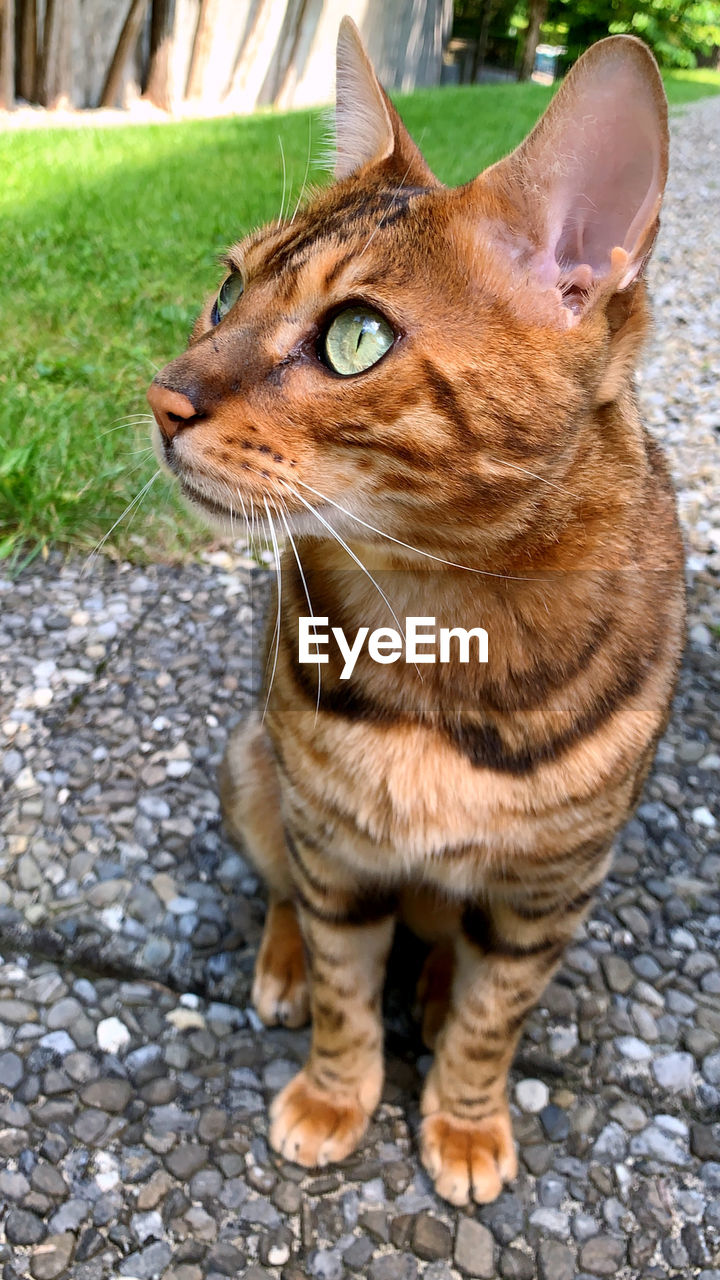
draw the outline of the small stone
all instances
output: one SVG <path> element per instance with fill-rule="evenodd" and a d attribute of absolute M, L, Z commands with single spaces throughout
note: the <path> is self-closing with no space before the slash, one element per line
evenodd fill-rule
<path fill-rule="evenodd" d="M 0 1085 L 12 1092 L 13 1092 L 23 1077 L 23 1063 L 21 1058 L 13 1052 L 0 1053 Z"/>
<path fill-rule="evenodd" d="M 246 1257 L 237 1247 L 226 1241 L 222 1241 L 214 1245 L 207 1259 L 209 1272 L 214 1272 L 231 1277 L 236 1277 L 240 1275 L 246 1263 Z"/>
<path fill-rule="evenodd" d="M 625 1242 L 614 1237 L 606 1235 L 597 1235 L 584 1243 L 580 1250 L 580 1263 L 584 1270 L 599 1276 L 613 1276 L 625 1262 L 626 1248 Z"/>
<path fill-rule="evenodd" d="M 563 1239 L 568 1237 L 570 1228 L 568 1214 L 557 1208 L 544 1207 L 540 1206 L 532 1212 L 529 1220 L 531 1225 L 540 1228 L 543 1233 Z"/>
<path fill-rule="evenodd" d="M 206 1146 L 187 1143 L 181 1143 L 165 1157 L 165 1163 L 170 1172 L 181 1181 L 187 1181 L 200 1169 L 204 1167 L 208 1158 L 208 1150 Z"/>
<path fill-rule="evenodd" d="M 49 1033 L 39 1039 L 39 1044 L 41 1048 L 48 1049 L 53 1053 L 63 1058 L 74 1052 L 78 1046 L 66 1030 L 58 1030 Z"/>
<path fill-rule="evenodd" d="M 144 1244 L 149 1240 L 161 1240 L 164 1233 L 163 1221 L 159 1211 L 134 1214 L 130 1221 L 131 1228 L 139 1243 Z"/>
<path fill-rule="evenodd" d="M 495 1247 L 492 1233 L 484 1226 L 471 1218 L 463 1216 L 459 1219 L 456 1236 L 454 1254 L 454 1260 L 459 1269 L 469 1276 L 476 1277 L 480 1280 L 495 1280 Z"/>
<path fill-rule="evenodd" d="M 131 1087 L 127 1081 L 113 1078 L 95 1081 L 84 1088 L 81 1094 L 82 1101 L 89 1107 L 94 1107 L 113 1114 L 121 1113 L 129 1102 L 132 1092 Z"/>
<path fill-rule="evenodd" d="M 7 1169 L 0 1169 L 0 1203 L 3 1199 L 12 1200 L 21 1200 L 30 1193 L 30 1184 L 24 1174 Z"/>
<path fill-rule="evenodd" d="M 636 979 L 628 962 L 621 957 L 610 953 L 601 957 L 601 963 L 609 989 L 619 994 L 626 995 L 631 989 Z"/>
<path fill-rule="evenodd" d="M 426 1261 L 431 1261 L 448 1258 L 452 1250 L 452 1235 L 446 1224 L 428 1213 L 422 1213 L 416 1218 L 412 1238 L 413 1251 L 417 1256 Z"/>
<path fill-rule="evenodd" d="M 358 1271 L 364 1273 L 368 1263 L 373 1253 L 373 1245 L 364 1235 L 353 1241 L 351 1245 L 345 1250 L 342 1256 L 346 1267 L 353 1271 Z"/>
<path fill-rule="evenodd" d="M 673 1092 L 688 1092 L 692 1086 L 695 1063 L 691 1054 L 683 1052 L 674 1052 L 655 1059 L 652 1064 L 652 1070 L 660 1087 Z"/>
<path fill-rule="evenodd" d="M 554 1142 L 560 1142 L 566 1139 L 570 1131 L 570 1123 L 567 1113 L 560 1107 L 554 1104 L 550 1104 L 542 1109 L 539 1114 L 540 1122 L 549 1141 Z"/>
<path fill-rule="evenodd" d="M 369 1280 L 416 1280 L 418 1272 L 416 1260 L 409 1253 L 395 1253 L 376 1258 L 372 1263 L 368 1272 Z"/>
<path fill-rule="evenodd" d="M 716 1086 L 720 1086 L 720 1052 L 716 1052 L 705 1057 L 702 1063 L 702 1073 L 706 1081 L 712 1085 Z"/>
<path fill-rule="evenodd" d="M 615 1042 L 617 1048 L 622 1056 L 634 1062 L 638 1062 L 645 1061 L 652 1057 L 652 1051 L 647 1043 L 634 1036 L 628 1035 L 618 1037 Z"/>
<path fill-rule="evenodd" d="M 502 1250 L 500 1261 L 500 1274 L 504 1280 L 535 1280 L 536 1273 L 532 1258 L 513 1246 Z"/>
<path fill-rule="evenodd" d="M 576 1272 L 574 1252 L 569 1246 L 553 1241 L 541 1241 L 538 1252 L 538 1264 L 540 1280 L 575 1280 Z"/>
<path fill-rule="evenodd" d="M 62 1029 L 71 1030 L 78 1017 L 83 1013 L 82 1005 L 73 997 L 67 997 L 60 1000 L 49 1009 L 47 1015 L 47 1025 L 50 1030 Z"/>
<path fill-rule="evenodd" d="M 619 1123 L 610 1122 L 602 1130 L 593 1146 L 593 1158 L 600 1161 L 607 1160 L 618 1162 L 624 1160 L 627 1154 L 628 1144 L 626 1133 Z M 646 1124 L 646 1117 L 642 1113 L 642 1124 Z"/>
<path fill-rule="evenodd" d="M 65 1272 L 71 1260 L 75 1244 L 75 1236 L 69 1232 L 64 1233 L 50 1236 L 33 1250 L 30 1263 L 30 1269 L 35 1280 L 55 1280 Z"/>
<path fill-rule="evenodd" d="M 130 1043 L 130 1033 L 127 1027 L 116 1017 L 109 1017 L 101 1021 L 97 1027 L 97 1042 L 101 1051 L 112 1054 L 116 1054 Z"/>
<path fill-rule="evenodd" d="M 696 1122 L 690 1125 L 690 1146 L 692 1153 L 702 1160 L 720 1160 L 720 1125 L 712 1126 Z"/>
<path fill-rule="evenodd" d="M 131 1254 L 120 1263 L 118 1270 L 119 1276 L 133 1277 L 133 1280 L 154 1280 L 161 1275 L 168 1265 L 172 1255 L 172 1251 L 169 1245 L 163 1242 L 155 1242 L 142 1250 Z"/>
<path fill-rule="evenodd" d="M 526 1079 L 517 1084 L 515 1090 L 515 1099 L 521 1110 L 529 1114 L 535 1114 L 540 1112 L 549 1104 L 550 1094 L 547 1084 L 537 1079 Z"/>
<path fill-rule="evenodd" d="M 39 1243 L 44 1237 L 46 1233 L 46 1228 L 42 1220 L 34 1213 L 13 1206 L 8 1213 L 4 1225 L 5 1234 L 9 1244 L 22 1245 L 30 1245 Z"/>

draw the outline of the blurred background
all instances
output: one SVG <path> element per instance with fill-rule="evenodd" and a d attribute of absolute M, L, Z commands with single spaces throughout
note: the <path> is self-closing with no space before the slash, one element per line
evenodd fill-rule
<path fill-rule="evenodd" d="M 5 108 L 19 102 L 79 108 L 127 106 L 141 98 L 149 105 L 173 113 L 250 112 L 259 107 L 294 108 L 329 101 L 333 91 L 335 34 L 345 12 L 357 21 L 380 77 L 390 90 L 409 91 L 416 87 L 497 78 L 551 80 L 566 69 L 589 44 L 607 34 L 630 32 L 649 42 L 662 66 L 687 68 L 720 67 L 720 5 L 714 0 L 454 0 L 297 0 L 2 0 L 3 15 L 0 90 Z"/>
<path fill-rule="evenodd" d="M 534 124 L 566 69 L 587 45 L 610 32 L 633 31 L 651 44 L 661 63 L 672 108 L 720 91 L 720 4 L 715 0 L 454 0 L 331 0 L 0 0 L 0 209 L 4 254 L 0 312 L 0 558 L 13 572 L 53 547 L 86 551 L 99 545 L 113 557 L 172 560 L 202 553 L 210 541 L 155 470 L 145 392 L 154 372 L 182 349 L 201 303 L 219 284 L 221 251 L 259 224 L 292 211 L 313 187 L 326 182 L 327 118 L 315 105 L 333 100 L 336 32 L 344 12 L 355 17 L 379 72 L 429 163 L 445 183 L 465 182 L 517 144 Z"/>

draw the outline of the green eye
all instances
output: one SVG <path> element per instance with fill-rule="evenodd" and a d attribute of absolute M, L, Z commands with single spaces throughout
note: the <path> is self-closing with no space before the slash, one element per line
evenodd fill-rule
<path fill-rule="evenodd" d="M 232 272 L 222 284 L 214 308 L 216 323 L 223 319 L 235 304 L 244 291 L 244 281 L 242 275 L 238 272 Z"/>
<path fill-rule="evenodd" d="M 324 337 L 324 356 L 328 366 L 343 377 L 362 372 L 377 363 L 393 344 L 395 335 L 389 323 L 378 312 L 359 306 L 352 306 L 339 313 L 332 321 Z"/>

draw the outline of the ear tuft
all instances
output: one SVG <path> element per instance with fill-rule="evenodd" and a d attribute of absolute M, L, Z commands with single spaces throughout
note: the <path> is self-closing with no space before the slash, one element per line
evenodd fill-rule
<path fill-rule="evenodd" d="M 395 144 L 393 124 L 386 98 L 364 48 L 358 29 L 350 18 L 344 17 L 340 24 L 337 47 L 336 100 L 336 155 L 335 176 L 340 180 L 368 163 L 382 161 L 392 154 Z"/>

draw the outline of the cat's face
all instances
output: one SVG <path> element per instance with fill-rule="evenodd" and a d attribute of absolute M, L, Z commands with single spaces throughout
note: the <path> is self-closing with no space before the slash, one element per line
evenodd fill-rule
<path fill-rule="evenodd" d="M 645 103 L 635 107 L 645 159 L 631 171 L 611 160 L 628 214 L 610 218 L 608 235 L 585 207 L 597 203 L 595 188 L 584 195 L 581 218 L 564 170 L 545 191 L 534 189 L 530 163 L 548 167 L 548 138 L 515 154 L 466 187 L 448 191 L 433 177 L 380 90 L 363 53 L 345 29 L 346 47 L 338 69 L 339 180 L 290 220 L 257 232 L 229 251 L 227 279 L 197 320 L 189 349 L 156 377 L 149 396 L 158 424 L 158 450 L 189 500 L 222 522 L 243 511 L 289 519 L 293 530 L 323 536 L 324 521 L 348 535 L 372 541 L 374 528 L 415 546 L 445 545 L 468 519 L 491 544 L 536 500 L 537 477 L 556 477 L 573 451 L 584 412 L 607 396 L 610 366 L 618 379 L 613 339 L 629 328 L 636 341 L 642 300 L 633 284 L 654 233 L 664 166 L 662 139 L 657 132 L 658 88 L 649 77 Z M 648 74 L 647 55 L 633 41 L 618 62 L 620 72 Z M 567 83 L 547 118 L 556 133 L 568 130 L 568 105 L 557 102 L 573 90 Z M 364 132 L 358 135 L 356 94 L 363 94 Z M 350 122 L 343 123 L 343 93 L 353 96 Z M 355 59 L 354 74 L 344 88 L 343 71 L 348 58 Z M 585 156 L 581 153 L 577 165 L 586 192 Z M 620 373 L 626 374 L 629 347 L 624 342 Z M 375 110 L 375 126 L 367 129 L 368 104 Z"/>

